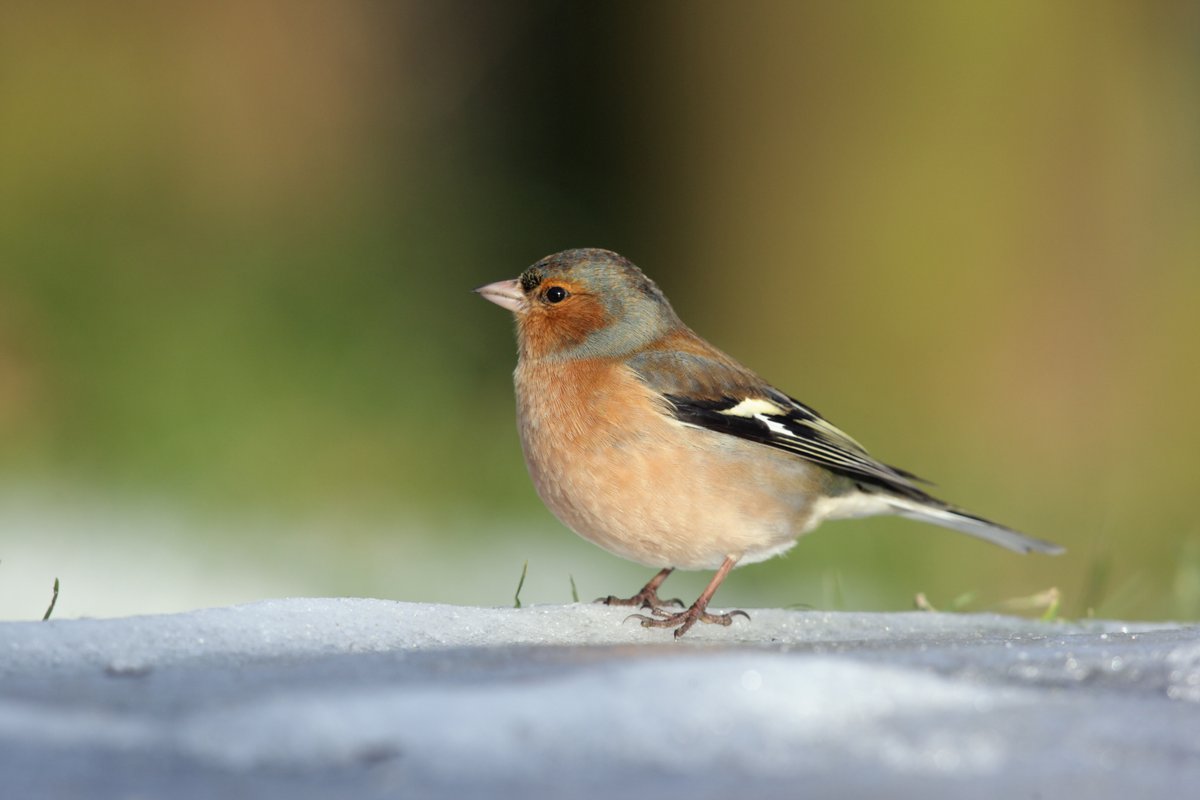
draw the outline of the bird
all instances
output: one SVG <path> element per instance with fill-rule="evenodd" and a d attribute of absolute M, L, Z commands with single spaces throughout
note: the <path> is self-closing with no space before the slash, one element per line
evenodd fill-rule
<path fill-rule="evenodd" d="M 781 391 L 685 326 L 659 287 L 628 259 L 604 248 L 569 249 L 543 258 L 514 278 L 476 287 L 475 293 L 515 315 L 518 363 L 514 372 L 518 432 L 527 468 L 539 497 L 555 516 L 583 538 L 620 557 L 660 570 L 640 591 L 628 598 L 609 596 L 597 602 L 638 608 L 648 613 L 630 615 L 647 628 L 672 628 L 677 639 L 699 622 L 727 626 L 747 612 L 709 613 L 708 604 L 732 568 L 779 556 L 824 521 L 894 514 L 958 531 L 1017 552 L 1062 553 L 1058 545 L 1022 534 L 933 497 L 917 475 L 874 459 L 863 446 L 808 406 Z M 658 589 L 675 570 L 716 570 L 710 582 L 692 605 L 659 599 Z"/>

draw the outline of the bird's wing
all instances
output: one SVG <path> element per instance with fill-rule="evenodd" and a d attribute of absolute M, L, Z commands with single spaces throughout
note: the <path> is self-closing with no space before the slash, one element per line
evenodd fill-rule
<path fill-rule="evenodd" d="M 755 375 L 721 354 L 714 358 L 695 353 L 651 351 L 632 358 L 628 364 L 650 388 L 661 395 L 676 418 L 686 424 L 741 438 L 789 452 L 857 481 L 921 501 L 932 500 L 916 483 L 925 481 L 908 472 L 889 466 L 873 458 L 861 444 L 826 420 L 815 410 L 764 383 Z"/>

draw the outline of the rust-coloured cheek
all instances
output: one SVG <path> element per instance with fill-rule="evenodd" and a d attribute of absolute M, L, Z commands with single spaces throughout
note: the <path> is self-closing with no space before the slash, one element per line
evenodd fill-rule
<path fill-rule="evenodd" d="M 523 354 L 532 357 L 550 355 L 582 343 L 593 333 L 606 327 L 610 322 L 608 314 L 598 300 L 588 295 L 573 293 L 567 300 L 557 305 L 547 305 L 538 301 L 533 301 L 533 307 L 518 320 Z"/>

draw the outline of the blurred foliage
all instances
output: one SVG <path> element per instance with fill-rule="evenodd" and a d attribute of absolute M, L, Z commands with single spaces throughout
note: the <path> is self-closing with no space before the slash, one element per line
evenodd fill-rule
<path fill-rule="evenodd" d="M 1200 357 L 1200 5 L 1186 2 L 826 3 L 288 3 L 252 0 L 214 3 L 6 3 L 0 10 L 0 477 L 10 486 L 78 486 L 119 496 L 165 498 L 182 508 L 306 518 L 310 515 L 545 520 L 522 468 L 512 417 L 510 323 L 467 291 L 567 246 L 604 246 L 626 253 L 656 278 L 692 327 L 865 441 L 881 457 L 937 479 L 944 496 L 1070 548 L 1062 559 L 1019 558 L 893 519 L 833 525 L 757 571 L 752 597 L 776 605 L 820 601 L 821 575 L 837 574 L 836 597 L 849 608 L 907 608 L 916 590 L 938 603 L 968 590 L 989 603 L 1059 585 L 1066 615 L 1199 616 L 1200 528 L 1193 513 Z M 542 540 L 514 541 L 510 569 Z"/>

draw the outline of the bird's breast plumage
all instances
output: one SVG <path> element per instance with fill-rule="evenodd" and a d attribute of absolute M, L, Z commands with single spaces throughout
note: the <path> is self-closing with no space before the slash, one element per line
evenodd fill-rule
<path fill-rule="evenodd" d="M 685 424 L 672 415 L 665 398 L 648 388 L 626 364 L 607 360 L 542 362 L 522 360 L 515 374 L 519 429 L 526 462 L 540 497 L 556 516 L 581 536 L 618 555 L 650 566 L 713 570 L 730 554 L 747 564 L 780 553 L 813 524 L 811 498 L 826 474 L 801 459 L 755 443 Z"/>

